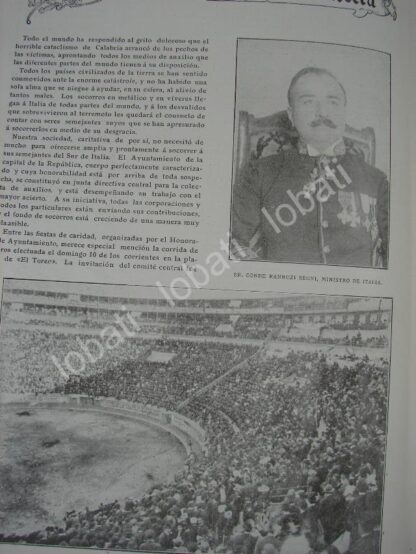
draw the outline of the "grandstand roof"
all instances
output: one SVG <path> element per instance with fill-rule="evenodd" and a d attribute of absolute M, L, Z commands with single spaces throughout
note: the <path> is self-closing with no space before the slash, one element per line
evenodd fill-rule
<path fill-rule="evenodd" d="M 385 299 L 356 297 L 315 295 L 296 295 L 284 293 L 247 292 L 243 299 L 240 291 L 194 290 L 191 299 L 184 301 L 177 301 L 174 306 L 170 305 L 156 287 L 138 287 L 118 285 L 104 285 L 89 283 L 73 283 L 46 281 L 7 279 L 4 282 L 3 301 L 20 303 L 115 310 L 120 311 L 124 305 L 132 311 L 143 310 L 149 311 L 211 313 L 245 314 L 264 313 L 276 314 L 281 313 L 293 315 L 377 311 L 391 311 L 391 299 Z"/>

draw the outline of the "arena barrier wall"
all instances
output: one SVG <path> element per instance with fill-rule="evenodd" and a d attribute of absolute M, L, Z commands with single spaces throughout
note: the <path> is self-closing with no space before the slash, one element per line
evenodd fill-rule
<path fill-rule="evenodd" d="M 63 407 L 67 409 L 84 410 L 100 412 L 143 422 L 170 434 L 176 438 L 184 447 L 188 456 L 192 452 L 199 454 L 204 450 L 205 436 L 205 431 L 195 422 L 178 413 L 153 406 L 107 397 L 94 397 L 86 395 L 35 394 L 0 394 L 0 403 L 4 404 L 13 403 L 32 406 L 39 405 L 48 406 L 56 408 Z"/>

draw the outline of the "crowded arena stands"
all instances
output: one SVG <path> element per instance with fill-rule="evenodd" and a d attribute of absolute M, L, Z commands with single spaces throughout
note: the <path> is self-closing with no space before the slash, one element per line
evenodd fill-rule
<path fill-rule="evenodd" d="M 283 297 L 234 300 L 185 301 L 176 310 L 160 303 L 141 302 L 138 306 L 140 331 L 95 361 L 88 361 L 82 371 L 72 372 L 66 380 L 51 360 L 51 353 L 60 361 L 71 351 L 80 351 L 80 342 L 97 336 L 99 300 L 90 296 L 78 297 L 79 305 L 64 306 L 45 304 L 41 308 L 13 306 L 13 301 L 23 293 L 13 289 L 1 332 L 0 391 L 11 393 L 44 392 L 124 399 L 177 412 L 200 424 L 207 434 L 202 454 L 190 453 L 183 469 L 172 483 L 157 483 L 141 498 L 119 498 L 106 505 L 92 505 L 68 513 L 62 523 L 21 535 L 0 535 L 2 541 L 64 546 L 130 550 L 238 554 L 375 554 L 379 553 L 389 384 L 389 308 L 352 312 L 342 299 L 314 299 L 290 298 L 286 306 Z M 107 300 L 100 326 L 110 322 L 113 302 Z M 71 321 L 83 332 L 79 336 L 71 332 Z"/>

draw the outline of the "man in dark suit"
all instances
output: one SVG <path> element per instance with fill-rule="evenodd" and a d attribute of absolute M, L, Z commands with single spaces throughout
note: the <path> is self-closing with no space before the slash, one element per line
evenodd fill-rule
<path fill-rule="evenodd" d="M 347 99 L 345 89 L 328 70 L 313 67 L 301 70 L 292 80 L 288 93 L 288 115 L 299 136 L 296 147 L 280 150 L 277 155 L 251 161 L 239 177 L 233 193 L 232 238 L 232 257 L 242 260 L 260 260 L 367 267 L 387 267 L 388 227 L 388 201 L 389 189 L 386 176 L 380 171 L 366 163 L 362 155 L 344 140 Z"/>

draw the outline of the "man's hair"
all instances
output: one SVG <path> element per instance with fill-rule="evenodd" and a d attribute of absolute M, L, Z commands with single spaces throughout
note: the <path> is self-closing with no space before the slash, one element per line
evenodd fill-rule
<path fill-rule="evenodd" d="M 293 94 L 293 90 L 298 81 L 303 77 L 309 75 L 315 75 L 319 76 L 324 75 L 328 76 L 335 80 L 340 87 L 342 91 L 344 96 L 345 104 L 347 103 L 347 96 L 346 91 L 342 84 L 339 81 L 329 70 L 321 68 L 315 67 L 306 67 L 301 70 L 293 77 L 289 86 L 288 93 L 288 101 L 290 106 L 292 106 Z"/>

